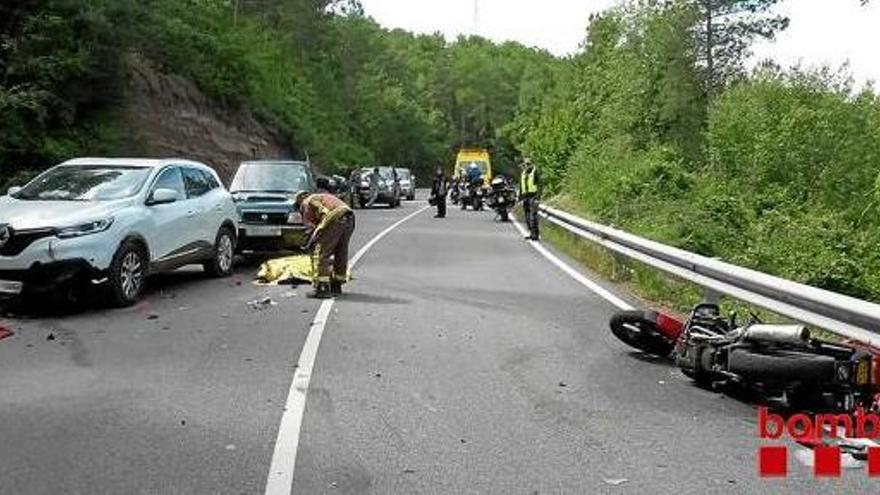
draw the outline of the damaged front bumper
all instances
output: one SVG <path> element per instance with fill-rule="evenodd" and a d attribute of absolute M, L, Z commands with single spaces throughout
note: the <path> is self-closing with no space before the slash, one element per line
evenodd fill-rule
<path fill-rule="evenodd" d="M 73 259 L 46 263 L 34 263 L 30 268 L 22 270 L 0 270 L 0 298 L 26 297 L 50 293 L 81 285 L 100 285 L 107 282 L 107 275 L 106 270 L 98 270 L 84 259 Z"/>

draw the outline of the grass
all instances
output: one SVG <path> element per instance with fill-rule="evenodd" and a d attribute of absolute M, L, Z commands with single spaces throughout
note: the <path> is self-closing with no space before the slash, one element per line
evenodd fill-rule
<path fill-rule="evenodd" d="M 618 286 L 618 288 L 636 296 L 643 301 L 645 306 L 673 313 L 683 317 L 688 314 L 693 307 L 705 300 L 705 290 L 697 285 L 667 274 L 646 264 L 627 258 L 593 242 L 583 239 L 572 233 L 547 221 L 541 221 L 542 239 L 587 269 Z M 791 320 L 768 311 L 728 297 L 722 297 L 720 303 L 723 314 L 735 313 L 741 316 L 739 321 L 744 321 L 752 312 L 766 323 L 787 322 Z M 824 329 L 810 329 L 814 338 L 823 342 L 838 343 L 842 341 L 841 336 Z"/>

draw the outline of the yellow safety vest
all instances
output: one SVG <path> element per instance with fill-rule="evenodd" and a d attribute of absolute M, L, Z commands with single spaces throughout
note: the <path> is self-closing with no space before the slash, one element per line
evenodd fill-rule
<path fill-rule="evenodd" d="M 537 194 L 538 188 L 535 179 L 536 169 L 534 166 L 523 171 L 521 177 L 521 181 L 520 190 L 521 194 Z"/>

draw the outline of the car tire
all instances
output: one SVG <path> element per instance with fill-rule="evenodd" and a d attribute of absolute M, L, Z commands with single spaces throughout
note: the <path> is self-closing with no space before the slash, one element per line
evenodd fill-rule
<path fill-rule="evenodd" d="M 232 230 L 228 227 L 221 227 L 216 235 L 212 258 L 203 264 L 205 271 L 210 277 L 219 278 L 230 276 L 233 272 L 234 265 L 235 243 L 235 236 Z"/>
<path fill-rule="evenodd" d="M 148 258 L 143 246 L 130 240 L 122 243 L 115 254 L 108 270 L 108 297 L 112 305 L 116 307 L 127 307 L 136 303 L 144 287 L 148 271 Z"/>
<path fill-rule="evenodd" d="M 416 200 L 415 199 L 415 194 L 411 194 L 407 196 L 407 200 L 410 201 Z"/>

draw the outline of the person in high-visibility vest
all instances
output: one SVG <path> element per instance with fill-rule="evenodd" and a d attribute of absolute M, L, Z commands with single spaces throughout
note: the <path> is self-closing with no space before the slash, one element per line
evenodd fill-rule
<path fill-rule="evenodd" d="M 523 203 L 525 217 L 529 232 L 526 238 L 536 241 L 539 240 L 539 226 L 538 222 L 539 202 L 543 189 L 543 183 L 539 172 L 530 159 L 525 158 L 522 164 L 522 169 L 520 181 L 520 197 Z"/>
<path fill-rule="evenodd" d="M 342 294 L 342 285 L 349 280 L 348 269 L 349 245 L 355 226 L 355 218 L 353 212 L 344 201 L 329 193 L 317 193 L 299 192 L 294 200 L 300 210 L 304 223 L 313 231 L 304 249 L 312 252 L 313 277 L 314 290 L 308 297 L 324 299 Z"/>

